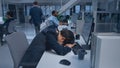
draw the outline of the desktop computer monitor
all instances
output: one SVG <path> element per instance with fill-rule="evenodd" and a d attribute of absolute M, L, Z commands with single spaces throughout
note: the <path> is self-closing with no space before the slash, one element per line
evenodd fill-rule
<path fill-rule="evenodd" d="M 94 30 L 94 23 L 92 22 L 88 23 L 84 23 L 84 26 L 81 34 L 83 38 L 87 45 L 89 42 L 91 34 Z"/>

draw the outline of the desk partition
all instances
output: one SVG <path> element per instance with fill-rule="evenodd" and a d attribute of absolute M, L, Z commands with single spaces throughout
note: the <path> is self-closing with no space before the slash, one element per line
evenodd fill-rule
<path fill-rule="evenodd" d="M 120 34 L 114 33 L 94 33 L 92 36 L 91 52 L 91 68 L 119 68 L 120 66 L 120 53 L 119 55 L 120 49 L 119 50 L 120 46 Z"/>

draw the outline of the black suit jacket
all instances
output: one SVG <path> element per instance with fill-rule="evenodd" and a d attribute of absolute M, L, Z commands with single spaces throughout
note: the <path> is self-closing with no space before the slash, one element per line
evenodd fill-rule
<path fill-rule="evenodd" d="M 66 47 L 64 46 L 59 44 L 57 40 L 57 36 L 56 29 L 54 26 L 50 26 L 44 30 L 43 33 L 46 37 L 46 49 L 53 49 L 57 54 L 61 55 L 65 55 L 72 50 L 70 49 L 72 48 Z"/>

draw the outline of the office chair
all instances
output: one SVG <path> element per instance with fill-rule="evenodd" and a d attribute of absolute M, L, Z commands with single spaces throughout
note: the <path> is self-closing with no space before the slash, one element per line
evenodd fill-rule
<path fill-rule="evenodd" d="M 8 33 L 10 33 L 10 34 L 14 32 L 16 32 L 15 25 L 16 27 L 16 20 L 14 20 L 10 22 L 8 28 Z"/>
<path fill-rule="evenodd" d="M 24 54 L 29 46 L 28 42 L 24 33 L 22 32 L 15 32 L 11 34 L 6 36 L 5 39 L 8 45 L 11 55 L 13 59 L 14 64 L 14 68 L 19 68 L 19 65 L 22 58 Z"/>
<path fill-rule="evenodd" d="M 10 21 L 8 26 L 4 27 L 3 25 L 0 25 L 0 42 L 2 46 L 4 42 L 3 40 L 5 38 L 3 36 L 5 35 L 3 34 L 8 35 L 12 33 L 17 31 L 15 27 L 16 25 L 16 20 L 11 20 L 13 21 Z"/>

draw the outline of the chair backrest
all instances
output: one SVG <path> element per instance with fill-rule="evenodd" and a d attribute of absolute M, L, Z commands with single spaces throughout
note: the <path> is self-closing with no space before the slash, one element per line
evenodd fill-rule
<path fill-rule="evenodd" d="M 16 32 L 15 25 L 16 27 L 16 23 L 17 21 L 16 20 L 12 20 L 9 24 L 8 29 L 8 33 L 11 33 Z"/>
<path fill-rule="evenodd" d="M 22 32 L 15 32 L 11 34 L 6 36 L 5 39 L 8 45 L 11 55 L 13 59 L 14 64 L 14 68 L 18 68 L 19 66 L 19 64 L 24 54 L 29 46 L 28 42 L 24 33 Z"/>

